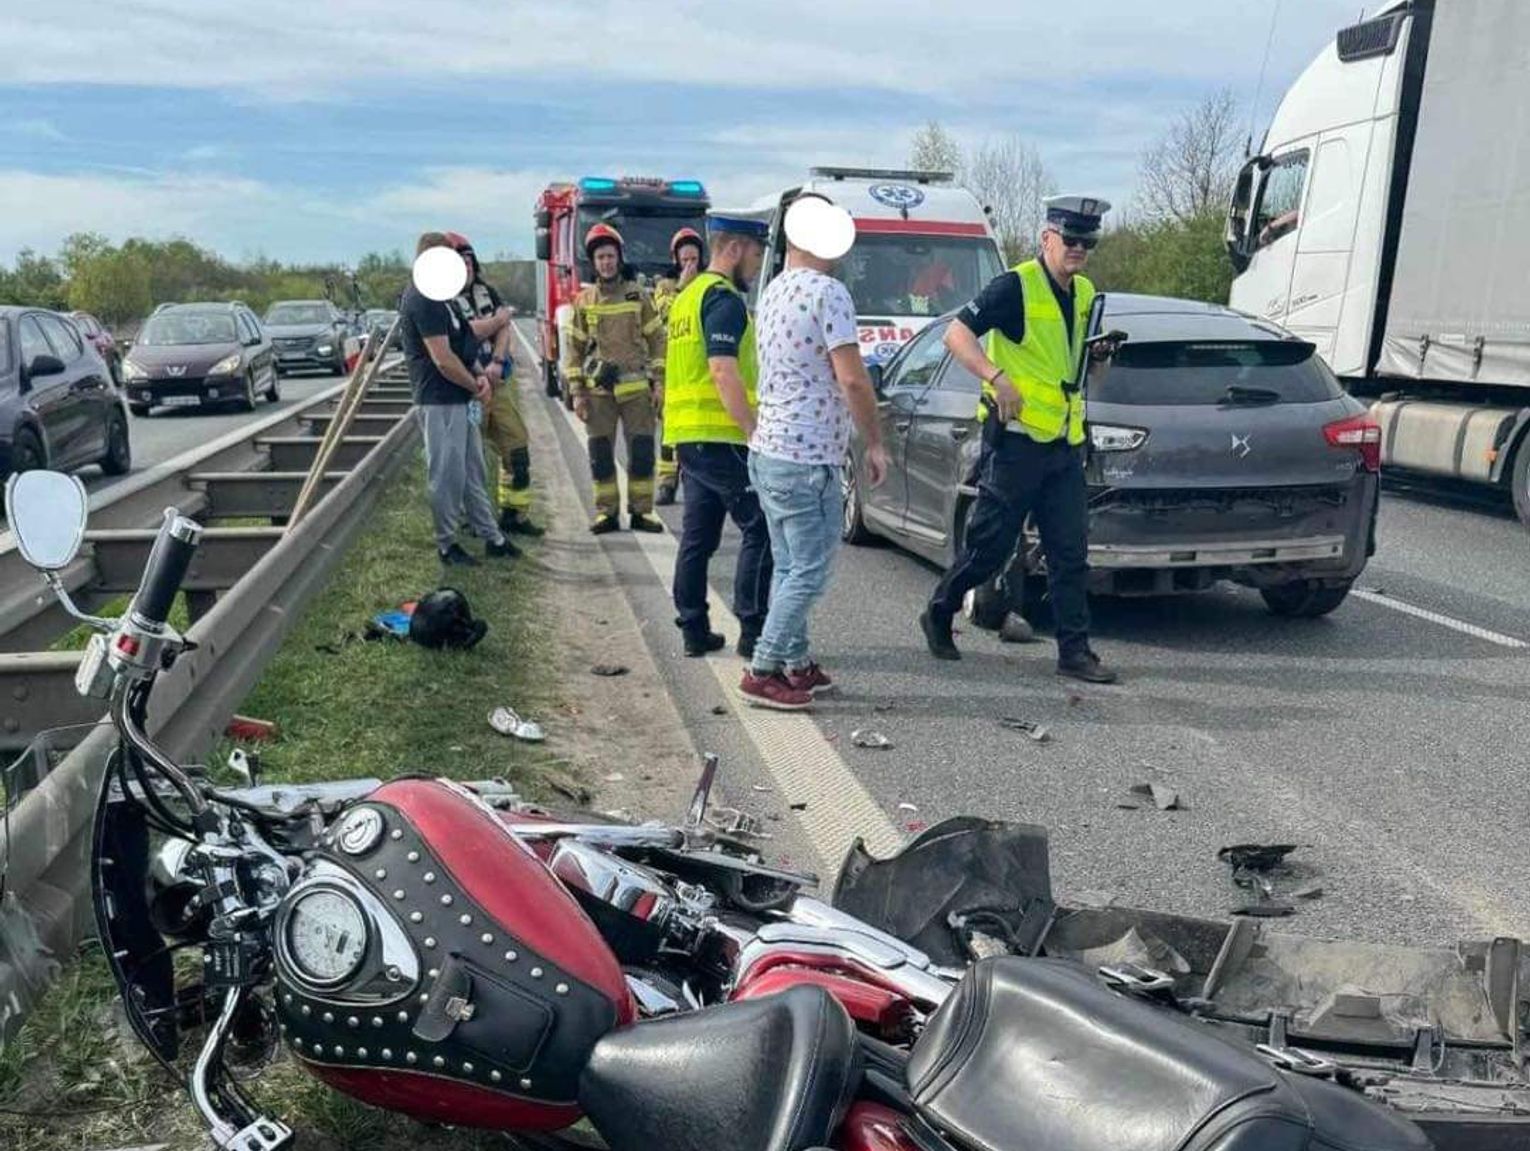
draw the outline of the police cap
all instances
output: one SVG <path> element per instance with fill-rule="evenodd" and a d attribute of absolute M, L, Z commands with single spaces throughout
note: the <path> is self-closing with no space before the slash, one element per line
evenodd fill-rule
<path fill-rule="evenodd" d="M 767 220 L 760 215 L 748 212 L 735 212 L 713 211 L 707 214 L 706 220 L 708 235 L 738 235 L 755 240 L 763 244 L 768 241 L 769 229 Z"/>
<path fill-rule="evenodd" d="M 1047 197 L 1045 204 L 1047 225 L 1059 231 L 1066 237 L 1089 238 L 1096 237 L 1100 234 L 1102 216 L 1111 208 L 1110 202 L 1097 197 L 1070 195 Z"/>

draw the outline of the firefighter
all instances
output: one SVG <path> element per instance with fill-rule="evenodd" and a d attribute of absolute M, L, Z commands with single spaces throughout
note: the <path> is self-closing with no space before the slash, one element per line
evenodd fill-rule
<path fill-rule="evenodd" d="M 655 457 L 655 399 L 662 401 L 664 342 L 662 325 L 652 301 L 626 263 L 623 240 L 617 230 L 603 223 L 591 226 L 584 239 L 585 252 L 595 270 L 596 282 L 581 289 L 574 299 L 566 333 L 564 375 L 572 391 L 575 414 L 586 426 L 596 508 L 591 533 L 600 534 L 620 530 L 620 494 L 616 474 L 615 437 L 620 426 L 626 444 L 629 524 L 633 531 L 662 532 L 662 524 L 652 516 Z"/>
<path fill-rule="evenodd" d="M 680 291 L 691 282 L 701 270 L 704 259 L 704 245 L 701 235 L 692 228 L 684 227 L 676 232 L 670 242 L 672 267 L 668 276 L 657 281 L 653 290 L 654 303 L 662 321 L 667 324 L 670 308 Z M 671 505 L 675 502 L 679 481 L 679 467 L 674 445 L 665 443 L 659 448 L 658 481 L 655 503 L 661 506 Z M 658 413 L 662 421 L 662 408 Z"/>
<path fill-rule="evenodd" d="M 468 265 L 469 280 L 453 303 L 479 343 L 465 357 L 471 370 L 482 370 L 494 386 L 491 402 L 486 406 L 483 433 L 500 462 L 497 495 L 500 530 L 506 533 L 535 537 L 543 535 L 543 529 L 530 520 L 531 491 L 529 437 L 519 408 L 513 376 L 512 333 L 510 312 L 495 289 L 483 279 L 481 266 L 469 241 L 459 233 L 447 232 L 447 240 Z"/>

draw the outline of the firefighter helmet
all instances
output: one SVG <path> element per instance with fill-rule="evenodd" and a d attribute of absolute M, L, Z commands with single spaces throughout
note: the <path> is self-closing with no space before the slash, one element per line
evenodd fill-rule
<path fill-rule="evenodd" d="M 699 252 L 704 251 L 704 245 L 701 235 L 695 230 L 689 227 L 684 227 L 675 232 L 670 242 L 670 253 L 672 258 L 678 262 L 678 251 L 681 246 L 688 243 L 695 245 Z"/>
<path fill-rule="evenodd" d="M 587 257 L 593 260 L 595 249 L 605 244 L 615 244 L 618 250 L 619 256 L 624 256 L 624 242 L 620 234 L 616 229 L 605 223 L 597 223 L 588 230 L 584 239 L 584 247 Z"/>

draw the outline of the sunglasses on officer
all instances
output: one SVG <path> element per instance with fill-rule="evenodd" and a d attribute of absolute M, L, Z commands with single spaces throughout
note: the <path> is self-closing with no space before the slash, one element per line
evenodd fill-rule
<path fill-rule="evenodd" d="M 1069 236 L 1058 231 L 1057 235 L 1065 247 L 1069 249 L 1080 249 L 1086 251 L 1091 251 L 1097 247 L 1099 241 L 1097 237 L 1085 237 Z"/>

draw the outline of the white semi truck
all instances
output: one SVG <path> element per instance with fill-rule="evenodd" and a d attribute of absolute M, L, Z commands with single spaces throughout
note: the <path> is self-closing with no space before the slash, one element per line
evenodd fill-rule
<path fill-rule="evenodd" d="M 1381 428 L 1384 466 L 1510 488 L 1518 516 L 1530 526 L 1530 0 L 1398 0 L 1342 31 L 1284 95 L 1257 155 L 1241 171 L 1228 216 L 1227 245 L 1238 273 L 1230 293 L 1233 307 L 1274 320 L 1313 343 L 1355 394 L 1368 398 Z"/>

